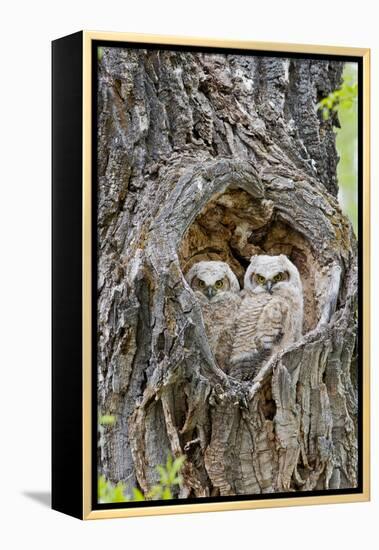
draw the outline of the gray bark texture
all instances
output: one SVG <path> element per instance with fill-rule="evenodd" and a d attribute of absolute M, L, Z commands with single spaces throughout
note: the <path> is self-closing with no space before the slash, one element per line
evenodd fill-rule
<path fill-rule="evenodd" d="M 138 487 L 146 493 L 157 480 L 156 466 L 165 462 L 167 455 L 186 455 L 182 485 L 175 496 L 181 498 L 352 488 L 357 486 L 357 391 L 356 358 L 357 252 L 352 227 L 338 205 L 337 156 L 333 126 L 339 124 L 335 115 L 325 122 L 316 110 L 317 101 L 340 86 L 343 63 L 334 61 L 143 49 L 105 48 L 99 64 L 98 121 L 98 401 L 100 413 L 114 415 L 116 423 L 102 427 L 99 443 L 99 472 L 112 482 L 124 482 L 127 488 Z M 241 282 L 251 254 L 286 254 L 300 271 L 304 289 L 304 323 L 302 339 L 265 362 L 252 382 L 241 382 L 228 375 L 216 362 L 207 340 L 199 304 L 183 275 L 198 260 L 216 259 L 228 262 Z"/>

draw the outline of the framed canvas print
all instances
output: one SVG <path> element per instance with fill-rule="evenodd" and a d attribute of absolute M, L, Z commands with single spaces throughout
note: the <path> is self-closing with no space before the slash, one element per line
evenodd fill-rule
<path fill-rule="evenodd" d="M 369 500 L 369 49 L 246 42 L 93 32 L 81 32 L 53 41 L 53 509 L 85 519 Z"/>

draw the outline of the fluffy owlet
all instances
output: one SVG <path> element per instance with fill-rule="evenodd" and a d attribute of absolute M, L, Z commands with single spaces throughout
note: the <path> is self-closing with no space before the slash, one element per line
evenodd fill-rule
<path fill-rule="evenodd" d="M 220 368 L 227 370 L 235 334 L 235 323 L 241 300 L 239 294 L 240 287 L 236 276 L 225 262 L 219 261 L 200 261 L 192 266 L 187 274 L 186 279 L 200 302 L 206 332 L 211 349 Z"/>
<path fill-rule="evenodd" d="M 301 336 L 303 319 L 303 291 L 299 272 L 292 262 L 284 255 L 274 256 L 258 255 L 252 257 L 244 279 L 244 290 L 238 317 L 238 321 L 232 353 L 230 375 L 243 380 L 250 380 L 256 375 L 258 369 L 270 356 L 294 342 Z"/>

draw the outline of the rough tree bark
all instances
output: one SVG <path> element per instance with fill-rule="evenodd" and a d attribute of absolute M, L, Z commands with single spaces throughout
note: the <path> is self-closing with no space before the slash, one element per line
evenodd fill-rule
<path fill-rule="evenodd" d="M 355 487 L 357 483 L 357 384 L 355 355 L 357 288 L 356 242 L 350 224 L 338 206 L 336 168 L 338 160 L 333 129 L 337 117 L 323 121 L 316 110 L 316 102 L 341 84 L 342 63 L 333 61 L 149 50 L 105 48 L 99 67 L 98 112 L 98 399 L 101 413 L 115 415 L 116 423 L 103 428 L 99 446 L 99 469 L 109 480 L 147 491 L 156 480 L 156 465 L 165 462 L 168 453 L 187 456 L 179 498 Z M 294 345 L 273 357 L 250 383 L 237 381 L 218 368 L 208 344 L 199 306 L 183 275 L 200 258 L 227 260 L 241 281 L 252 253 L 286 253 L 300 271 L 304 287 L 305 310 L 304 337 Z"/>

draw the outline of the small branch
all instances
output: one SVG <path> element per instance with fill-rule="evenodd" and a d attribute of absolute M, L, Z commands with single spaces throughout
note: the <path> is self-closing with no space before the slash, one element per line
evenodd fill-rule
<path fill-rule="evenodd" d="M 201 441 L 200 437 L 198 437 L 194 439 L 190 441 L 189 441 L 185 444 L 184 449 L 186 452 L 189 451 L 191 446 L 195 444 L 200 443 Z"/>
<path fill-rule="evenodd" d="M 170 441 L 172 453 L 176 457 L 183 455 L 183 451 L 182 450 L 178 433 L 173 420 L 172 409 L 172 394 L 171 396 L 172 388 L 167 388 L 162 394 L 161 399 L 167 430 L 167 434 Z"/>

